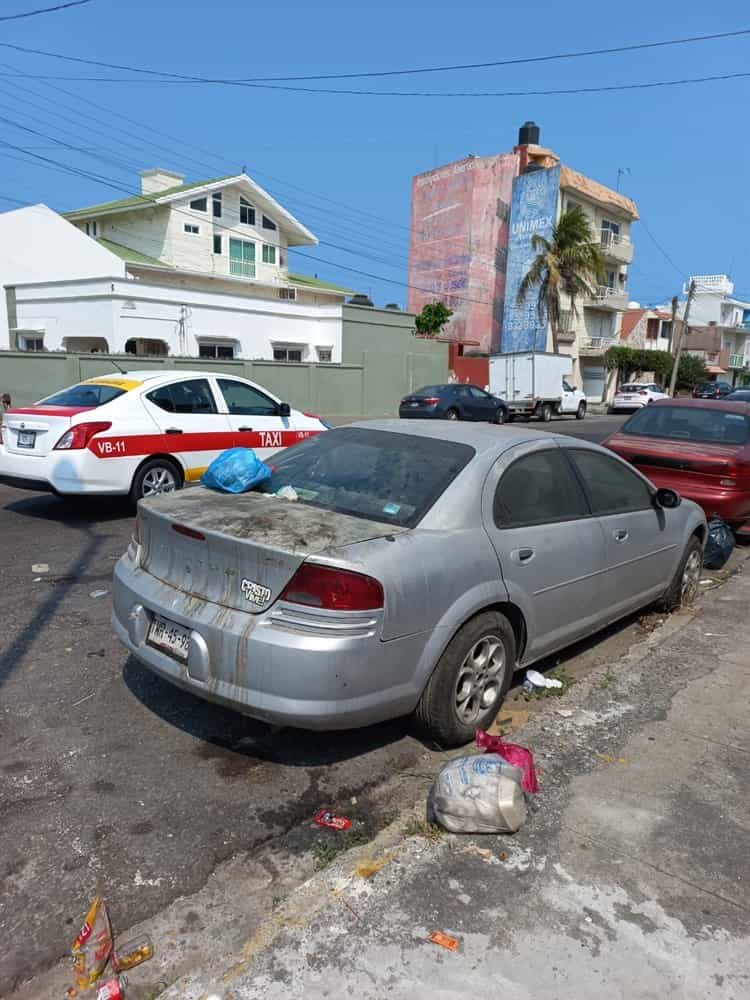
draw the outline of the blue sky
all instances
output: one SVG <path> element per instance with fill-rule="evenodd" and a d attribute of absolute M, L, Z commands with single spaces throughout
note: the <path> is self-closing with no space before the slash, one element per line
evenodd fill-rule
<path fill-rule="evenodd" d="M 198 84 L 55 82 L 0 76 L 0 115 L 118 161 L 104 164 L 0 122 L 0 139 L 107 177 L 126 191 L 137 190 L 136 166 L 162 166 L 182 171 L 191 179 L 238 171 L 243 165 L 325 242 L 354 250 L 354 254 L 323 245 L 291 260 L 295 269 L 369 292 L 377 304 L 406 301 L 406 287 L 343 270 L 343 265 L 405 283 L 411 175 L 461 157 L 507 151 L 514 144 L 519 124 L 531 118 L 542 127 L 542 140 L 574 168 L 614 187 L 619 167 L 628 168 L 620 189 L 637 201 L 644 224 L 637 226 L 629 294 L 644 303 L 667 300 L 690 273 L 731 273 L 738 292 L 750 296 L 750 199 L 748 195 L 750 78 L 662 89 L 586 95 L 480 99 L 337 96 Z M 216 0 L 209 5 L 171 0 L 96 0 L 78 9 L 0 24 L 0 41 L 88 58 L 190 75 L 248 77 L 365 71 L 521 57 L 750 28 L 750 10 L 739 0 L 703 5 L 663 0 L 608 7 L 595 2 L 515 4 L 381 1 L 377 6 L 343 2 L 249 5 L 246 0 Z M 323 84 L 364 89 L 511 90 L 583 87 L 748 71 L 749 37 L 535 65 Z M 0 195 L 49 205 L 62 210 L 120 196 L 111 187 L 25 162 L 0 147 Z M 125 75 L 0 48 L 0 71 L 68 76 Z M 3 0 L 1 15 L 46 6 L 53 0 Z M 129 123 L 82 102 L 82 98 L 129 117 Z M 103 120 L 87 123 L 78 117 L 84 111 Z"/>

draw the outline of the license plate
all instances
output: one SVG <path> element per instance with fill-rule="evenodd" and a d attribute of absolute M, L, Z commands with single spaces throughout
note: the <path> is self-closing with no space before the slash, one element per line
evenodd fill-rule
<path fill-rule="evenodd" d="M 32 449 L 35 447 L 36 433 L 37 432 L 21 430 L 18 432 L 17 445 L 20 448 L 27 448 Z"/>
<path fill-rule="evenodd" d="M 160 616 L 155 616 L 150 626 L 148 636 L 148 643 L 168 653 L 177 659 L 187 662 L 190 640 L 190 631 L 175 623 Z"/>
<path fill-rule="evenodd" d="M 420 406 L 421 405 L 420 402 L 416 401 L 412 401 L 409 405 L 412 407 L 416 408 Z"/>

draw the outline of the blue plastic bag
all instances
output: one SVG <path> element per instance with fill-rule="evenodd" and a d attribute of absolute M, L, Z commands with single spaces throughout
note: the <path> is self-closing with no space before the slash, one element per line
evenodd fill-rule
<path fill-rule="evenodd" d="M 260 460 L 251 448 L 235 447 L 224 451 L 213 460 L 201 477 L 201 483 L 208 488 L 223 492 L 236 494 L 246 492 L 270 478 L 272 474 L 270 467 Z"/>
<path fill-rule="evenodd" d="M 719 518 L 715 516 L 708 521 L 708 531 L 704 554 L 704 566 L 709 569 L 719 569 L 723 567 L 729 558 L 735 546 L 735 538 L 730 528 Z"/>

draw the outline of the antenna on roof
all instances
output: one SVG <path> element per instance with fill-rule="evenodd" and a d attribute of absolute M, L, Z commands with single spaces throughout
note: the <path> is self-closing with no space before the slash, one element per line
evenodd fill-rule
<path fill-rule="evenodd" d="M 127 370 L 121 367 L 121 366 L 114 358 L 110 358 L 110 359 L 119 372 L 123 374 L 127 374 Z"/>
<path fill-rule="evenodd" d="M 245 164 L 243 164 L 241 173 L 246 174 L 247 172 L 247 165 Z"/>

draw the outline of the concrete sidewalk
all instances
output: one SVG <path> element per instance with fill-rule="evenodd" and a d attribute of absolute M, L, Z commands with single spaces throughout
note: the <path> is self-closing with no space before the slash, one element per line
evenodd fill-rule
<path fill-rule="evenodd" d="M 373 865 L 362 869 L 362 856 L 345 855 L 305 884 L 274 911 L 241 950 L 200 973 L 184 977 L 162 994 L 163 1000 L 199 1000 L 213 994 L 228 1000 L 356 997 L 360 1000 L 481 997 L 524 998 L 681 998 L 739 1000 L 750 996 L 750 790 L 747 779 L 750 756 L 750 572 L 744 571 L 704 598 L 698 614 L 676 614 L 612 667 L 600 669 L 553 701 L 513 738 L 534 748 L 543 792 L 534 800 L 528 821 L 516 836 L 421 836 L 403 818 L 364 852 Z M 461 940 L 454 954 L 426 941 L 432 930 L 443 930 Z"/>

